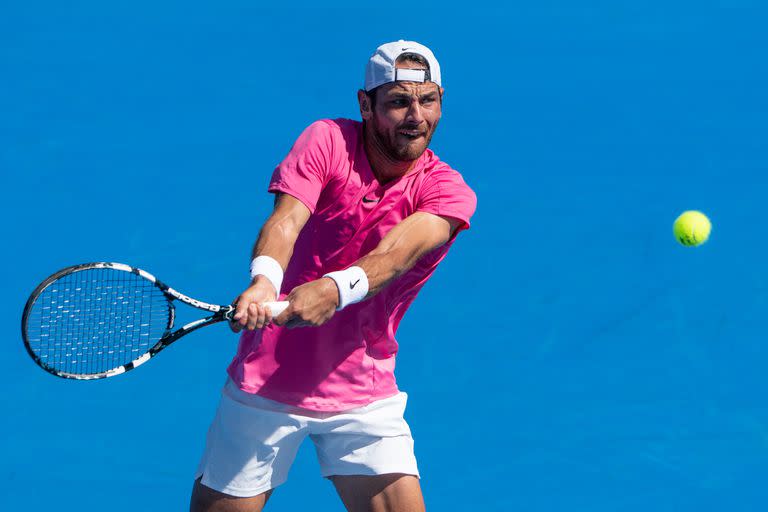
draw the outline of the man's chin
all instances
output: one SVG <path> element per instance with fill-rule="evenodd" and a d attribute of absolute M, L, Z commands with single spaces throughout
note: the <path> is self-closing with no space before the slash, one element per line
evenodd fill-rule
<path fill-rule="evenodd" d="M 403 161 L 412 161 L 416 160 L 421 157 L 427 148 L 427 145 L 420 142 L 415 142 L 397 148 L 396 153 L 398 160 Z"/>

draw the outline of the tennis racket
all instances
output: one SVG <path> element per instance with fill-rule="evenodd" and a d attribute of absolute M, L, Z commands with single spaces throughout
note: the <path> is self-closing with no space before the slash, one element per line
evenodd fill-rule
<path fill-rule="evenodd" d="M 231 319 L 236 311 L 235 305 L 218 305 L 205 303 L 186 296 L 164 284 L 146 271 L 120 263 L 98 262 L 72 266 L 59 271 L 49 277 L 34 290 L 27 302 L 22 317 L 22 334 L 25 346 L 32 359 L 44 370 L 56 376 L 69 379 L 90 380 L 111 377 L 122 374 L 143 364 L 184 335 L 205 326 Z M 175 316 L 175 300 L 213 314 L 187 324 L 173 331 Z M 288 302 L 267 303 L 275 317 L 287 307 Z"/>

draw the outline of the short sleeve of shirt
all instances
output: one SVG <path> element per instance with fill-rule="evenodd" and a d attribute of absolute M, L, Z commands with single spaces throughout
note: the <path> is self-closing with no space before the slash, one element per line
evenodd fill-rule
<path fill-rule="evenodd" d="M 316 121 L 306 128 L 296 141 L 289 153 L 273 172 L 268 191 L 274 193 L 281 192 L 286 193 L 300 200 L 310 211 L 314 213 L 321 192 L 329 177 L 333 156 L 333 136 L 331 124 L 324 121 Z"/>
<path fill-rule="evenodd" d="M 434 170 L 432 175 L 425 183 L 416 206 L 416 211 L 421 211 L 441 216 L 454 218 L 464 223 L 456 232 L 469 228 L 471 217 L 475 211 L 477 203 L 476 195 L 464 181 L 459 173 L 449 168 Z"/>

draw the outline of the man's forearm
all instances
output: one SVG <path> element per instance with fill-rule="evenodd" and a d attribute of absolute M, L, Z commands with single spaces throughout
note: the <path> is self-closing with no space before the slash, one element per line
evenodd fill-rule
<path fill-rule="evenodd" d="M 298 200 L 282 193 L 276 200 L 275 208 L 263 226 L 252 251 L 252 258 L 259 256 L 268 256 L 276 260 L 285 271 L 292 255 L 295 243 L 310 214 L 309 210 Z"/>
<path fill-rule="evenodd" d="M 362 267 L 368 280 L 368 297 L 375 295 L 390 282 L 412 268 L 422 256 L 447 242 L 458 223 L 432 215 L 416 214 L 399 225 L 388 234 L 376 248 L 352 265 Z"/>
<path fill-rule="evenodd" d="M 283 270 L 285 270 L 292 256 L 294 245 L 300 231 L 295 229 L 290 219 L 276 219 L 270 218 L 264 225 L 261 230 L 252 251 L 252 258 L 259 256 L 265 255 L 275 259 L 279 263 Z"/>
<path fill-rule="evenodd" d="M 235 301 L 237 305 L 237 311 L 231 324 L 233 330 L 237 332 L 243 329 L 262 329 L 270 320 L 270 312 L 262 304 L 273 300 L 281 294 L 283 274 L 292 256 L 294 245 L 310 214 L 309 209 L 297 199 L 285 194 L 281 194 L 277 197 L 273 212 L 262 227 L 252 252 L 251 274 L 252 278 L 250 285 Z M 267 257 L 259 262 L 258 255 Z"/>
<path fill-rule="evenodd" d="M 413 251 L 409 254 L 398 253 L 395 251 L 385 251 L 383 252 L 372 252 L 357 261 L 354 265 L 361 267 L 367 276 L 369 289 L 367 297 L 373 296 L 383 289 L 389 282 L 406 272 L 417 262 L 420 256 L 417 252 Z"/>
<path fill-rule="evenodd" d="M 446 218 L 427 213 L 417 212 L 402 221 L 389 231 L 375 249 L 345 269 L 328 273 L 323 278 L 305 283 L 293 289 L 288 296 L 289 306 L 276 320 L 276 324 L 291 327 L 299 327 L 311 325 L 321 325 L 333 316 L 335 310 L 371 297 L 381 291 L 389 282 L 411 269 L 423 255 L 439 247 L 448 241 L 462 221 Z"/>

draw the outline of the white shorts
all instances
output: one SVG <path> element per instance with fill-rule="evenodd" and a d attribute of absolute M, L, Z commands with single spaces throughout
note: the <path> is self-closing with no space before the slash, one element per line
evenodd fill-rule
<path fill-rule="evenodd" d="M 206 447 L 196 473 L 202 484 L 217 491 L 236 497 L 248 497 L 255 496 L 284 483 L 302 441 L 309 435 L 315 446 L 323 477 L 338 475 L 372 475 L 399 473 L 419 476 L 410 429 L 403 416 L 407 399 L 406 393 L 401 392 L 394 396 L 374 402 L 366 406 L 341 412 L 320 412 L 294 407 L 242 391 L 228 378 L 215 418 L 208 431 Z"/>

